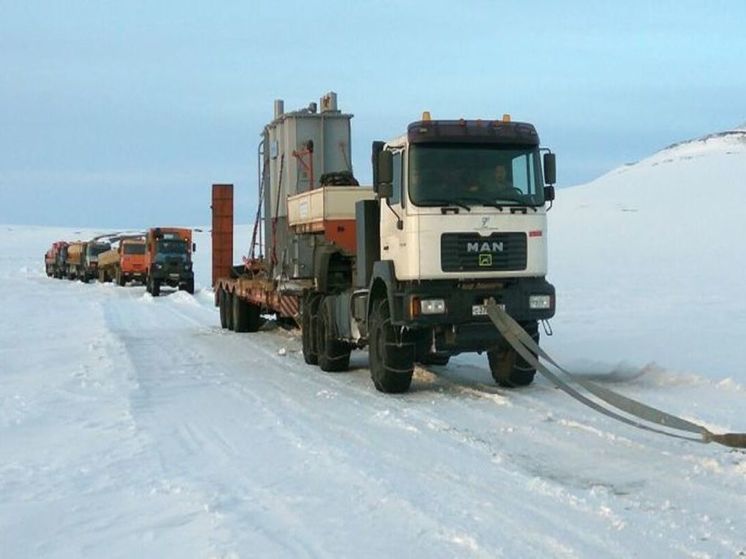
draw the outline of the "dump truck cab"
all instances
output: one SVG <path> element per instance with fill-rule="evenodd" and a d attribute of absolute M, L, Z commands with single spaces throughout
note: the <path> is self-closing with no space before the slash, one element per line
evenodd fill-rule
<path fill-rule="evenodd" d="M 196 247 L 192 241 L 192 230 L 182 228 L 152 228 L 147 231 L 146 241 L 145 258 L 147 273 L 147 289 L 154 297 L 159 295 L 161 286 L 165 285 L 187 291 L 190 295 L 194 293 L 194 274 L 192 264 L 192 254 Z"/>
<path fill-rule="evenodd" d="M 82 271 L 80 277 L 82 281 L 86 282 L 98 276 L 98 261 L 99 255 L 111 249 L 111 243 L 99 241 L 89 241 L 86 245 L 83 257 Z"/>

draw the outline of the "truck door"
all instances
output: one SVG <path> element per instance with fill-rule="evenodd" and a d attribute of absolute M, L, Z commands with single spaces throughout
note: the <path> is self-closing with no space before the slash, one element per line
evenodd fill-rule
<path fill-rule="evenodd" d="M 381 229 L 380 233 L 381 251 L 381 260 L 394 260 L 395 269 L 400 270 L 404 263 L 401 259 L 404 255 L 406 246 L 404 231 L 397 228 L 397 221 L 404 218 L 403 211 L 403 150 L 393 151 L 393 168 L 392 195 L 389 199 L 390 209 L 383 200 L 380 212 Z"/>

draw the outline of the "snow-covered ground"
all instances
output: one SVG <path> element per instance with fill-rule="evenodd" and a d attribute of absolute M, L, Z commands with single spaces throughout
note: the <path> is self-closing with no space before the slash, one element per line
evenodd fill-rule
<path fill-rule="evenodd" d="M 412 392 L 398 397 L 378 394 L 369 381 L 366 352 L 354 352 L 352 372 L 328 375 L 303 363 L 297 333 L 270 330 L 250 335 L 221 331 L 209 290 L 209 234 L 197 234 L 198 291 L 194 298 L 180 292 L 153 299 L 140 288 L 50 280 L 43 275 L 42 254 L 53 240 L 93 234 L 38 227 L 2 226 L 0 240 L 0 557 L 730 557 L 746 555 L 746 452 L 662 438 L 617 424 L 578 405 L 541 378 L 528 389 L 509 391 L 493 385 L 483 356 L 459 356 L 446 368 L 417 369 Z M 746 257 L 743 249 L 746 155 L 743 133 L 675 146 L 635 165 L 619 169 L 587 185 L 561 191 L 550 215 L 551 279 L 558 287 L 558 316 L 544 345 L 564 363 L 626 394 L 720 430 L 745 430 L 746 390 L 742 342 L 746 337 L 746 303 L 741 293 Z M 236 243 L 247 244 L 248 228 L 242 227 Z"/>

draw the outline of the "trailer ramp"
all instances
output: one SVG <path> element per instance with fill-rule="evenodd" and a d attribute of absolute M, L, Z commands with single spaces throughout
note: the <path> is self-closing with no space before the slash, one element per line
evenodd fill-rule
<path fill-rule="evenodd" d="M 746 448 L 746 433 L 731 433 L 719 434 L 713 433 L 703 426 L 655 408 L 622 395 L 567 371 L 548 355 L 515 320 L 491 298 L 486 305 L 487 314 L 505 339 L 523 359 L 556 386 L 575 399 L 598 412 L 616 420 L 637 428 L 672 437 L 706 444 L 713 442 L 732 448 Z M 539 360 L 540 358 L 556 369 L 557 373 L 553 372 Z"/>

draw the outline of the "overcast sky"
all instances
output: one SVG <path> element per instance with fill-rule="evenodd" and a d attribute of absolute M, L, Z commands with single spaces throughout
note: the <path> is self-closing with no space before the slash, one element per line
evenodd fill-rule
<path fill-rule="evenodd" d="M 673 142 L 734 127 L 746 120 L 746 2 L 618 2 L 360 1 L 114 2 L 44 2 L 0 0 L 0 223 L 109 227 L 140 227 L 158 224 L 209 224 L 210 183 L 234 182 L 238 189 L 237 219 L 251 222 L 255 202 L 257 145 L 262 128 L 272 117 L 273 99 L 284 98 L 286 110 L 301 108 L 331 89 L 338 93 L 340 109 L 353 113 L 353 165 L 361 182 L 370 182 L 369 153 L 371 141 L 397 136 L 427 108 L 435 118 L 495 118 L 506 112 L 537 125 L 543 144 L 557 151 L 560 187 L 586 182 L 621 164 L 637 160 Z"/>

